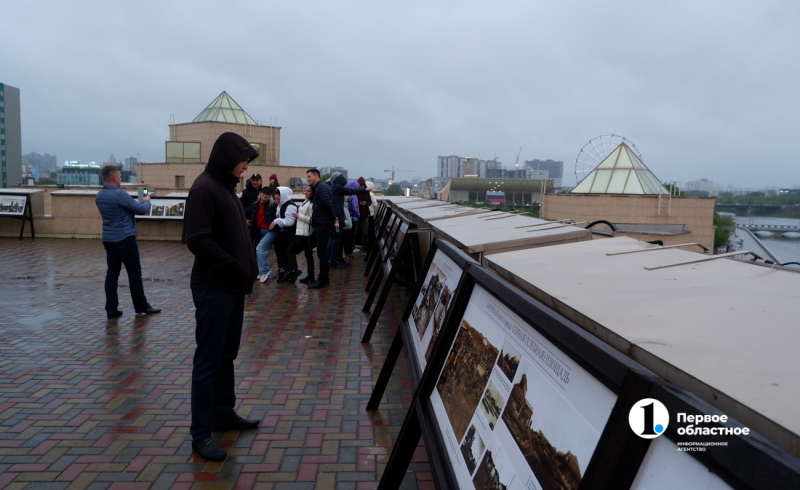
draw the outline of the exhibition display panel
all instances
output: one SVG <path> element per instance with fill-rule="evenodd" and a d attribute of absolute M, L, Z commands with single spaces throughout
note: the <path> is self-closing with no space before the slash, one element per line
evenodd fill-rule
<path fill-rule="evenodd" d="M 429 225 L 437 236 L 448 240 L 480 262 L 484 255 L 503 251 L 534 247 L 539 247 L 591 239 L 591 231 L 579 226 L 543 220 L 511 213 L 497 211 L 483 214 L 470 214 L 432 221 Z"/>
<path fill-rule="evenodd" d="M 571 488 L 614 485 L 623 488 L 631 484 L 650 443 L 628 430 L 628 413 L 633 403 L 645 397 L 657 378 L 653 374 L 602 343 L 475 262 L 468 263 L 451 310 L 446 317 L 439 342 L 428 361 L 379 488 L 397 488 L 420 436 L 424 436 L 438 488 Z"/>
<path fill-rule="evenodd" d="M 367 406 L 369 410 L 377 409 L 402 348 L 406 347 L 413 385 L 416 387 L 428 361 L 431 357 L 448 313 L 453 305 L 458 286 L 467 264 L 476 262 L 448 242 L 436 239 L 427 256 L 407 307 L 403 315 Z"/>
<path fill-rule="evenodd" d="M 389 216 L 378 242 L 376 258 L 377 264 L 373 269 L 367 284 L 366 290 L 369 294 L 361 311 L 369 312 L 379 290 L 380 294 L 362 338 L 362 342 L 368 342 L 376 325 L 393 284 L 397 283 L 409 289 L 413 286 L 420 272 L 422 260 L 420 256 L 419 243 L 416 232 L 416 225 L 405 218 L 397 210 L 388 210 Z"/>

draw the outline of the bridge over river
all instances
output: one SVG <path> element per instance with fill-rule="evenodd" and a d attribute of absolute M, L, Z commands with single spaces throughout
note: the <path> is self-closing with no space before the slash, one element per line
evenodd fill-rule
<path fill-rule="evenodd" d="M 740 224 L 739 223 L 738 228 L 743 228 L 748 230 L 752 232 L 756 232 L 763 231 L 771 232 L 778 235 L 782 235 L 789 232 L 800 233 L 800 225 L 780 225 L 758 224 L 750 224 L 746 225 Z"/>

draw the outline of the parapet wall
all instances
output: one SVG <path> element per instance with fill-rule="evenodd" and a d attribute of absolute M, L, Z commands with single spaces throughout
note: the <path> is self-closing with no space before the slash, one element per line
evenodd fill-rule
<path fill-rule="evenodd" d="M 51 213 L 34 217 L 34 229 L 36 237 L 102 239 L 102 220 L 95 203 L 95 197 L 98 189 L 94 191 L 62 192 L 48 193 L 45 208 Z M 141 220 L 137 222 L 138 240 L 169 240 L 180 241 L 182 236 L 183 220 Z M 21 220 L 0 215 L 0 236 L 19 236 Z M 26 222 L 24 236 L 30 237 L 30 225 Z"/>

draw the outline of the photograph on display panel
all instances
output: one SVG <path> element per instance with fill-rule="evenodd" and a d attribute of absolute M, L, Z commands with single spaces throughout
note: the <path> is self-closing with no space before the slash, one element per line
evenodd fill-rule
<path fill-rule="evenodd" d="M 545 490 L 578 488 L 616 400 L 615 394 L 552 344 L 480 285 L 476 285 L 460 322 L 460 327 L 430 400 L 457 478 L 462 488 L 512 488 Z M 489 459 L 479 451 L 491 452 Z M 513 476 L 503 479 L 504 471 Z"/>
<path fill-rule="evenodd" d="M 391 213 L 386 226 L 379 240 L 380 249 L 384 251 L 384 257 L 388 249 L 389 243 L 394 224 L 398 219 L 397 215 L 395 213 Z"/>
<path fill-rule="evenodd" d="M 15 216 L 24 216 L 26 201 L 26 196 L 16 196 L 0 195 L 0 215 Z"/>
<path fill-rule="evenodd" d="M 387 259 L 384 263 L 384 271 L 387 277 L 398 257 L 399 251 L 409 227 L 409 224 L 398 219 L 395 222 L 395 229 L 392 235 L 394 239 L 388 243 L 391 243 Z"/>
<path fill-rule="evenodd" d="M 414 301 L 408 320 L 410 335 L 414 345 L 417 359 L 422 372 L 429 361 L 434 348 L 443 328 L 445 318 L 453 303 L 453 298 L 463 272 L 462 268 L 444 251 L 440 248 L 436 247 L 428 269 L 425 274 L 421 288 Z M 444 242 L 444 248 L 449 246 Z"/>
<path fill-rule="evenodd" d="M 185 210 L 185 199 L 151 199 L 151 207 L 150 212 L 146 215 L 136 217 L 141 218 L 175 219 L 179 220 L 184 218 Z"/>

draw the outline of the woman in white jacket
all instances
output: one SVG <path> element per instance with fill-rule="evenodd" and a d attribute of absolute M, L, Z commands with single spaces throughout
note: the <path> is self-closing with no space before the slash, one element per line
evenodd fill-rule
<path fill-rule="evenodd" d="M 301 273 L 298 268 L 297 259 L 297 255 L 302 249 L 305 253 L 305 257 L 307 262 L 307 276 L 299 281 L 302 283 L 311 283 L 315 281 L 315 267 L 313 253 L 314 244 L 312 239 L 311 222 L 313 193 L 313 189 L 310 185 L 306 187 L 304 195 L 305 199 L 298 210 L 295 214 L 297 226 L 296 233 L 287 250 L 288 254 L 289 270 L 284 279 L 284 282 L 295 282 L 297 278 Z"/>

